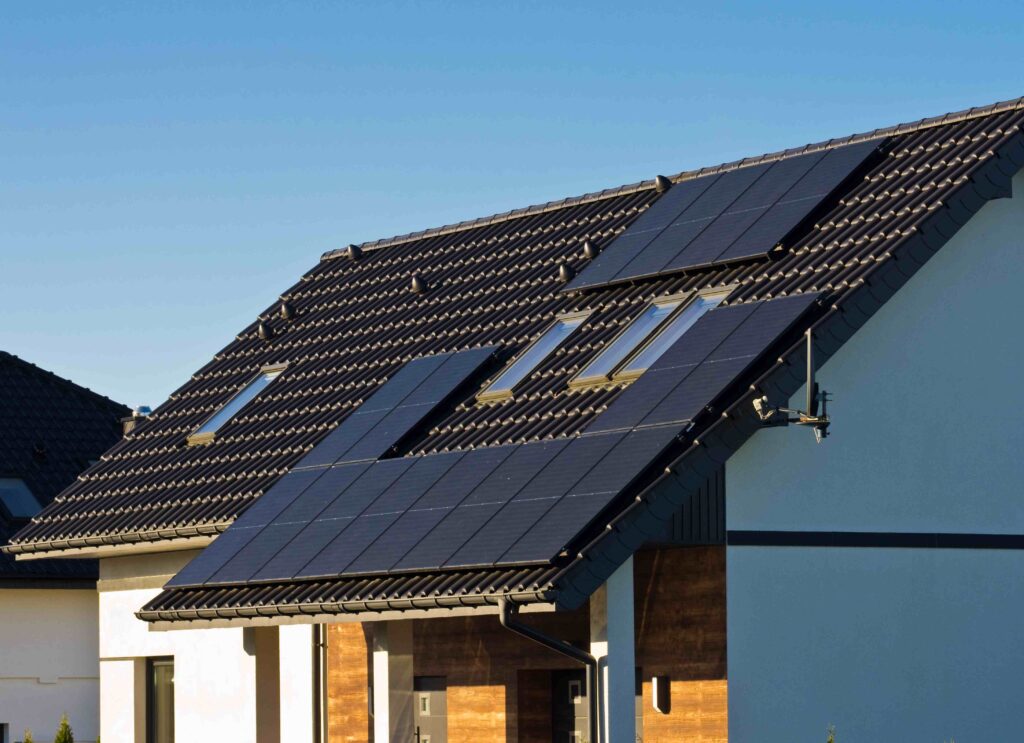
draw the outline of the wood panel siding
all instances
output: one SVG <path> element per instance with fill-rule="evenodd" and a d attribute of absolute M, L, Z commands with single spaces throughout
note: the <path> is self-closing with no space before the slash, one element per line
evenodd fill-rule
<path fill-rule="evenodd" d="M 648 549 L 637 554 L 635 564 L 637 662 L 643 673 L 643 741 L 649 743 L 726 743 L 727 725 L 725 554 L 723 546 Z M 550 699 L 551 671 L 577 668 L 574 663 L 501 627 L 496 616 L 417 620 L 414 625 L 414 673 L 418 676 L 445 676 L 448 696 L 448 740 L 452 743 L 500 742 L 511 743 L 538 743 L 551 740 Z M 340 624 L 329 626 L 329 743 L 349 743 L 369 741 L 368 687 L 368 641 L 360 624 Z M 589 626 L 587 607 L 572 613 L 524 615 L 523 620 L 548 634 L 587 647 Z M 670 678 L 671 708 L 667 714 L 653 708 L 651 678 L 656 675 Z"/>
<path fill-rule="evenodd" d="M 327 625 L 327 715 L 328 743 L 368 743 L 371 739 L 371 727 L 369 690 L 370 680 L 371 646 L 365 626 L 356 622 Z"/>

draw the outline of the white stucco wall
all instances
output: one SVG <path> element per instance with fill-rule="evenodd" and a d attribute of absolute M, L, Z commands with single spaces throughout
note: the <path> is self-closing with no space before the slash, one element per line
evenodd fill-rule
<path fill-rule="evenodd" d="M 792 428 L 760 431 L 727 464 L 727 527 L 732 530 L 1024 533 L 1024 384 L 1024 345 L 1019 327 L 1024 308 L 1024 180 L 1016 178 L 1014 199 L 990 202 L 822 369 L 818 381 L 834 395 L 832 437 L 818 447 L 809 431 Z M 1018 620 L 1024 613 L 1024 551 L 765 547 L 727 548 L 730 742 L 823 741 L 825 726 L 835 723 L 841 741 L 990 741 L 1019 739 L 1024 725 L 1024 707 L 1018 702 L 1024 647 Z"/>
<path fill-rule="evenodd" d="M 130 588 L 134 579 L 162 582 L 167 579 L 173 564 L 183 565 L 188 559 L 172 555 L 113 558 L 102 562 L 99 601 L 100 640 L 100 667 L 102 710 L 101 725 L 103 740 L 119 743 L 145 743 L 141 713 L 144 708 L 143 692 L 137 676 L 146 657 L 173 656 L 174 665 L 176 741 L 208 740 L 250 742 L 255 740 L 255 651 L 241 629 L 219 629 L 152 632 L 149 625 L 135 618 L 135 612 L 159 592 L 159 588 Z"/>
<path fill-rule="evenodd" d="M 67 713 L 78 741 L 94 741 L 98 731 L 99 694 L 97 652 L 97 595 L 95 590 L 63 589 L 0 589 L 0 724 L 8 724 L 11 741 L 21 740 L 25 729 L 30 728 L 37 743 L 52 741 L 62 713 Z"/>
<path fill-rule="evenodd" d="M 298 625 L 260 630 L 278 634 L 277 642 L 265 642 L 259 652 L 278 652 L 277 662 L 263 665 L 273 677 L 263 675 L 257 680 L 257 640 L 252 630 L 226 628 L 153 631 L 150 625 L 137 619 L 134 613 L 157 594 L 164 583 L 196 553 L 186 552 L 105 559 L 101 563 L 99 602 L 101 705 L 102 740 L 120 743 L 145 743 L 145 662 L 148 657 L 174 657 L 175 709 L 175 734 L 177 742 L 208 740 L 252 743 L 281 740 L 291 743 L 308 743 L 313 740 L 312 626 Z M 261 730 L 257 740 L 257 686 L 262 686 L 264 698 L 279 706 L 279 715 L 262 710 L 263 719 L 280 719 L 272 730 Z"/>

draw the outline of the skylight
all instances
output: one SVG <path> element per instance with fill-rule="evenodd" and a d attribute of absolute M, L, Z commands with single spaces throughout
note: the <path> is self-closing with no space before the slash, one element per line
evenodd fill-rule
<path fill-rule="evenodd" d="M 594 359 L 580 373 L 573 381 L 574 385 L 598 383 L 615 378 L 628 378 L 637 376 L 652 364 L 704 314 L 718 305 L 728 295 L 729 290 L 703 293 L 688 301 L 688 295 L 677 295 L 656 299 L 635 319 Z"/>
<path fill-rule="evenodd" d="M 534 370 L 571 335 L 573 331 L 583 323 L 589 313 L 578 313 L 561 317 L 541 336 L 535 341 L 483 391 L 477 399 L 484 400 L 495 399 L 510 396 L 514 387 L 522 381 Z"/>
<path fill-rule="evenodd" d="M 21 519 L 31 518 L 41 510 L 41 506 L 31 491 L 23 480 L 16 478 L 0 478 L 0 503 L 12 518 Z"/>
<path fill-rule="evenodd" d="M 204 443 L 212 438 L 215 433 L 261 392 L 284 371 L 284 366 L 265 367 L 257 377 L 252 380 L 229 400 L 195 431 L 189 437 L 190 443 Z"/>

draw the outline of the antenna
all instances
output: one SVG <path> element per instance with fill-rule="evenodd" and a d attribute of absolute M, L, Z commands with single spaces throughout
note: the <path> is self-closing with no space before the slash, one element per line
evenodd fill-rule
<path fill-rule="evenodd" d="M 779 406 L 771 406 L 766 394 L 752 401 L 756 412 L 764 425 L 772 427 L 793 424 L 813 427 L 816 442 L 821 443 L 829 434 L 830 419 L 827 412 L 827 404 L 831 398 L 829 393 L 820 389 L 815 379 L 815 365 L 812 328 L 805 331 L 806 343 L 806 410 L 791 409 Z"/>

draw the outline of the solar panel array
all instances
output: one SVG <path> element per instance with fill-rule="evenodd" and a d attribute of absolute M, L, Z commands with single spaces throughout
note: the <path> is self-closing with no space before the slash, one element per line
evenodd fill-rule
<path fill-rule="evenodd" d="M 765 256 L 791 233 L 876 153 L 881 140 L 873 140 L 700 177 L 677 183 L 607 247 L 564 289 L 568 291 L 597 287 L 659 274 Z"/>
<path fill-rule="evenodd" d="M 387 439 L 374 434 L 382 422 L 368 428 L 372 446 L 352 440 L 342 425 L 167 585 L 188 586 L 322 578 L 351 575 L 551 562 L 674 443 L 690 419 L 731 383 L 813 304 L 816 294 L 713 309 L 622 394 L 581 436 L 505 446 L 370 461 L 363 455 L 388 448 Z M 355 413 L 385 421 L 451 366 L 466 370 L 473 365 L 454 356 L 440 364 L 421 359 L 410 363 Z"/>

